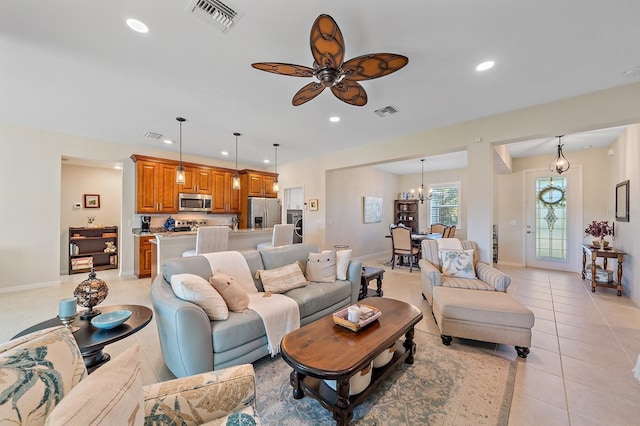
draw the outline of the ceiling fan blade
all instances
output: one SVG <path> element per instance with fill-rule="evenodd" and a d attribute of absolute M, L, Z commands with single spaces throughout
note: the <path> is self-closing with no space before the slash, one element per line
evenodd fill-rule
<path fill-rule="evenodd" d="M 309 101 L 319 95 L 323 91 L 325 87 L 321 83 L 313 82 L 306 85 L 297 92 L 292 99 L 292 103 L 295 107 L 303 104 Z"/>
<path fill-rule="evenodd" d="M 367 102 L 368 98 L 365 89 L 360 84 L 355 81 L 351 81 L 345 79 L 331 87 L 331 90 L 336 97 L 346 103 L 357 106 L 364 106 Z"/>
<path fill-rule="evenodd" d="M 277 74 L 300 77 L 312 77 L 314 70 L 311 68 L 299 65 L 283 63 L 269 62 L 264 62 L 262 63 L 254 63 L 250 65 L 254 68 L 260 70 Z"/>
<path fill-rule="evenodd" d="M 374 79 L 388 75 L 402 68 L 408 64 L 408 58 L 402 55 L 389 53 L 377 53 L 375 54 L 369 54 L 356 57 L 345 62 L 342 68 L 345 73 L 345 79 L 358 81 Z"/>
<path fill-rule="evenodd" d="M 321 67 L 339 68 L 342 64 L 344 60 L 345 48 L 344 38 L 335 20 L 331 16 L 321 13 L 315 21 L 312 27 L 310 35 L 310 45 L 312 54 L 316 63 Z"/>

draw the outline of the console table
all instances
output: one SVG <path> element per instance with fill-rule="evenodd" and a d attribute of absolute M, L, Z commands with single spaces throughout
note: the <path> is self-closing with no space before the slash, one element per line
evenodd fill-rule
<path fill-rule="evenodd" d="M 613 248 L 609 249 L 603 249 L 587 244 L 583 244 L 582 247 L 583 252 L 582 271 L 582 279 L 585 280 L 585 271 L 587 259 L 587 255 L 589 254 L 591 259 L 591 286 L 592 292 L 596 292 L 596 287 L 601 286 L 599 287 L 616 288 L 618 296 L 621 296 L 623 288 L 622 282 L 623 270 L 623 264 L 626 253 L 622 251 Z M 617 281 L 605 283 L 597 282 L 596 279 L 596 262 L 597 258 L 603 258 L 603 268 L 607 270 L 607 260 L 610 258 L 617 260 Z"/>

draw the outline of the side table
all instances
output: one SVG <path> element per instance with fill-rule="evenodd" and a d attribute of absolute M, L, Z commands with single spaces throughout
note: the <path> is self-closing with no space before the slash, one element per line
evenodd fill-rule
<path fill-rule="evenodd" d="M 366 297 L 371 297 L 376 296 L 381 297 L 383 296 L 382 283 L 383 275 L 385 271 L 384 269 L 366 266 L 363 266 L 361 274 L 361 289 L 359 294 L 358 301 Z M 368 285 L 370 281 L 376 279 L 377 289 L 375 290 L 369 290 Z"/>
<path fill-rule="evenodd" d="M 110 355 L 103 352 L 103 348 L 107 345 L 115 342 L 135 333 L 144 327 L 151 321 L 153 314 L 152 310 L 148 307 L 137 305 L 113 305 L 109 306 L 99 306 L 99 310 L 103 313 L 111 312 L 121 310 L 128 310 L 132 312 L 131 317 L 123 324 L 112 329 L 98 329 L 91 324 L 90 319 L 84 320 L 80 319 L 80 316 L 84 311 L 79 312 L 75 317 L 73 325 L 80 327 L 73 335 L 78 345 L 88 372 L 91 373 L 99 367 L 110 360 Z M 42 322 L 28 328 L 17 334 L 14 338 L 28 334 L 32 332 L 52 327 L 62 325 L 57 317 Z"/>
<path fill-rule="evenodd" d="M 623 268 L 623 264 L 626 253 L 616 249 L 601 249 L 584 243 L 582 246 L 583 253 L 582 270 L 582 279 L 585 280 L 585 271 L 587 259 L 587 254 L 589 254 L 591 258 L 591 284 L 592 292 L 595 292 L 597 286 L 611 288 L 616 288 L 618 297 L 622 295 L 623 285 L 622 286 Z M 603 258 L 603 266 L 606 271 L 607 267 L 607 259 L 612 258 L 617 260 L 617 282 L 609 283 L 601 283 L 596 281 L 596 262 L 597 258 Z"/>

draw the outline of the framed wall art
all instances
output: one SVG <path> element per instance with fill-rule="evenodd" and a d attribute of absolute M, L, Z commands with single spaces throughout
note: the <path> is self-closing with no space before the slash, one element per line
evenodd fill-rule
<path fill-rule="evenodd" d="M 629 179 L 616 185 L 615 202 L 615 220 L 622 222 L 629 222 Z"/>
<path fill-rule="evenodd" d="M 363 198 L 363 223 L 377 223 L 382 221 L 383 216 L 382 212 L 383 208 L 383 199 L 379 197 L 365 196 Z"/>
<path fill-rule="evenodd" d="M 100 195 L 98 194 L 84 194 L 84 208 L 100 208 Z"/>
<path fill-rule="evenodd" d="M 317 211 L 318 209 L 318 199 L 310 199 L 309 202 L 309 210 L 312 211 Z"/>

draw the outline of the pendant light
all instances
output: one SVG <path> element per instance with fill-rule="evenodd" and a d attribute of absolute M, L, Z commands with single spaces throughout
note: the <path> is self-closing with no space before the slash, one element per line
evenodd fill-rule
<path fill-rule="evenodd" d="M 184 168 L 182 162 L 182 123 L 187 119 L 180 117 L 176 117 L 176 119 L 179 123 L 180 132 L 179 135 L 179 143 L 180 161 L 179 165 L 177 169 L 176 178 L 176 184 L 185 184 L 185 177 Z"/>
<path fill-rule="evenodd" d="M 563 144 L 561 144 L 561 139 L 564 135 L 556 136 L 558 139 L 557 155 L 556 156 L 549 165 L 549 171 L 556 172 L 560 175 L 570 169 L 570 163 L 565 157 L 562 151 Z"/>
<path fill-rule="evenodd" d="M 421 161 L 422 177 L 421 186 L 418 191 L 419 193 L 418 198 L 420 201 L 423 205 L 425 200 L 431 200 L 432 196 L 431 195 L 431 191 L 429 192 L 429 196 L 425 197 L 424 192 L 424 159 L 419 160 Z"/>
<path fill-rule="evenodd" d="M 239 190 L 241 186 L 240 183 L 240 178 L 238 172 L 238 167 L 237 163 L 238 159 L 238 138 L 241 134 L 237 132 L 232 133 L 235 137 L 235 173 L 233 179 L 232 188 L 235 190 Z"/>
<path fill-rule="evenodd" d="M 276 143 L 272 145 L 275 147 L 275 178 L 273 184 L 273 192 L 278 192 L 279 190 L 279 186 L 277 170 L 277 156 L 279 144 Z"/>

